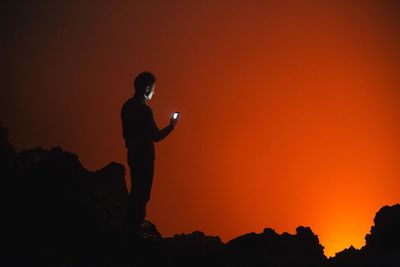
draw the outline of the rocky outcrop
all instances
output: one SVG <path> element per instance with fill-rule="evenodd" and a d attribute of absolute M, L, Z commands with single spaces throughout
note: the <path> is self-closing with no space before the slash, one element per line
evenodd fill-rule
<path fill-rule="evenodd" d="M 228 242 L 225 249 L 226 256 L 229 260 L 229 266 L 255 266 L 259 265 L 268 266 L 323 266 L 326 262 L 326 258 L 323 253 L 323 248 L 319 243 L 318 237 L 313 233 L 309 227 L 297 227 L 295 235 L 284 233 L 280 235 L 276 233 L 273 229 L 267 228 L 261 234 L 251 233 L 236 238 Z"/>
<path fill-rule="evenodd" d="M 366 245 L 360 249 L 355 249 L 353 246 L 338 253 L 334 257 L 329 260 L 330 266 L 340 267 L 343 266 L 362 267 L 366 266 L 370 267 L 391 266 L 400 266 L 400 205 L 398 204 L 391 206 L 384 206 L 378 211 L 374 219 L 374 224 L 371 228 L 370 232 L 365 236 Z"/>
<path fill-rule="evenodd" d="M 125 170 L 123 165 L 114 162 L 95 172 L 91 172 L 84 168 L 76 155 L 58 148 L 47 150 L 36 148 L 15 153 L 15 149 L 8 142 L 6 131 L 1 130 L 0 151 L 1 159 L 0 170 L 3 192 L 3 232 L 2 239 L 5 243 L 3 255 L 0 259 L 1 266 L 282 266 L 306 266 L 310 267 L 327 266 L 337 267 L 348 266 L 400 266 L 400 205 L 384 206 L 377 214 L 370 232 L 366 237 L 366 246 L 359 250 L 351 247 L 337 254 L 334 258 L 326 259 L 317 235 L 308 227 L 299 226 L 294 235 L 286 233 L 278 234 L 272 229 L 267 228 L 261 233 L 249 233 L 238 237 L 224 244 L 219 237 L 208 236 L 202 232 L 196 231 L 190 234 L 181 234 L 171 237 L 163 238 L 153 223 L 147 221 L 142 225 L 139 236 L 132 234 L 127 218 L 129 197 L 125 184 Z"/>

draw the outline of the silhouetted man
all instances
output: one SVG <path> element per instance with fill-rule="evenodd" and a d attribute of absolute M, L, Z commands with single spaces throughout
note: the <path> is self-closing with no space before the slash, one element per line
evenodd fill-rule
<path fill-rule="evenodd" d="M 150 100 L 153 97 L 156 80 L 154 75 L 149 72 L 142 72 L 135 78 L 134 85 L 135 92 L 134 96 L 125 102 L 121 111 L 121 115 L 125 144 L 128 150 L 128 164 L 130 168 L 131 176 L 131 188 L 130 193 L 131 201 L 130 218 L 136 233 L 146 216 L 146 205 L 149 201 L 153 178 L 154 170 L 155 149 L 154 143 L 162 140 L 173 130 L 178 118 L 171 118 L 170 122 L 168 126 L 160 130 L 157 126 L 153 118 L 153 114 L 151 108 L 146 105 L 146 100 Z"/>

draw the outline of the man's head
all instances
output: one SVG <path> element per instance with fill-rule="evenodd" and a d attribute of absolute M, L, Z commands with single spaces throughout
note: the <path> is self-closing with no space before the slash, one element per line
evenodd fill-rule
<path fill-rule="evenodd" d="M 136 77 L 134 81 L 134 86 L 136 94 L 144 95 L 146 99 L 151 99 L 153 94 L 154 94 L 154 91 L 156 80 L 155 76 L 152 73 L 145 71 L 136 76 Z"/>

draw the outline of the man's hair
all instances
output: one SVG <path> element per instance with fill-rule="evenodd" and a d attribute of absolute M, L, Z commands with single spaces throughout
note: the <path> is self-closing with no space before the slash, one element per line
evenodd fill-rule
<path fill-rule="evenodd" d="M 144 92 L 146 87 L 149 86 L 153 85 L 156 81 L 156 79 L 154 75 L 151 72 L 145 71 L 137 75 L 134 81 L 134 85 L 135 91 L 140 92 Z"/>

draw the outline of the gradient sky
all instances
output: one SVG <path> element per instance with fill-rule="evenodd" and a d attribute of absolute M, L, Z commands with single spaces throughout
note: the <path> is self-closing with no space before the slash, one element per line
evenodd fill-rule
<path fill-rule="evenodd" d="M 181 119 L 175 131 L 165 140 L 157 145 L 156 173 L 148 215 L 164 236 L 196 230 L 219 236 L 225 241 L 248 232 L 260 232 L 267 226 L 279 232 L 294 232 L 298 225 L 310 226 L 319 237 L 328 256 L 351 245 L 361 247 L 373 221 L 375 213 L 380 207 L 400 202 L 400 74 L 400 6 L 398 1 L 160 1 L 122 1 L 117 4 L 104 1 L 67 1 L 63 4 L 52 1 L 13 1 L 1 4 L 1 63 L 0 122 L 10 128 L 11 140 L 19 150 L 39 146 L 46 148 L 57 146 L 78 154 L 82 163 L 90 170 L 96 170 L 114 160 L 126 164 L 126 153 L 122 137 L 120 114 L 121 104 L 133 94 L 133 80 L 136 74 L 144 70 L 152 71 L 158 79 L 154 100 L 150 104 L 160 127 L 166 125 L 172 112 L 181 111 Z"/>

